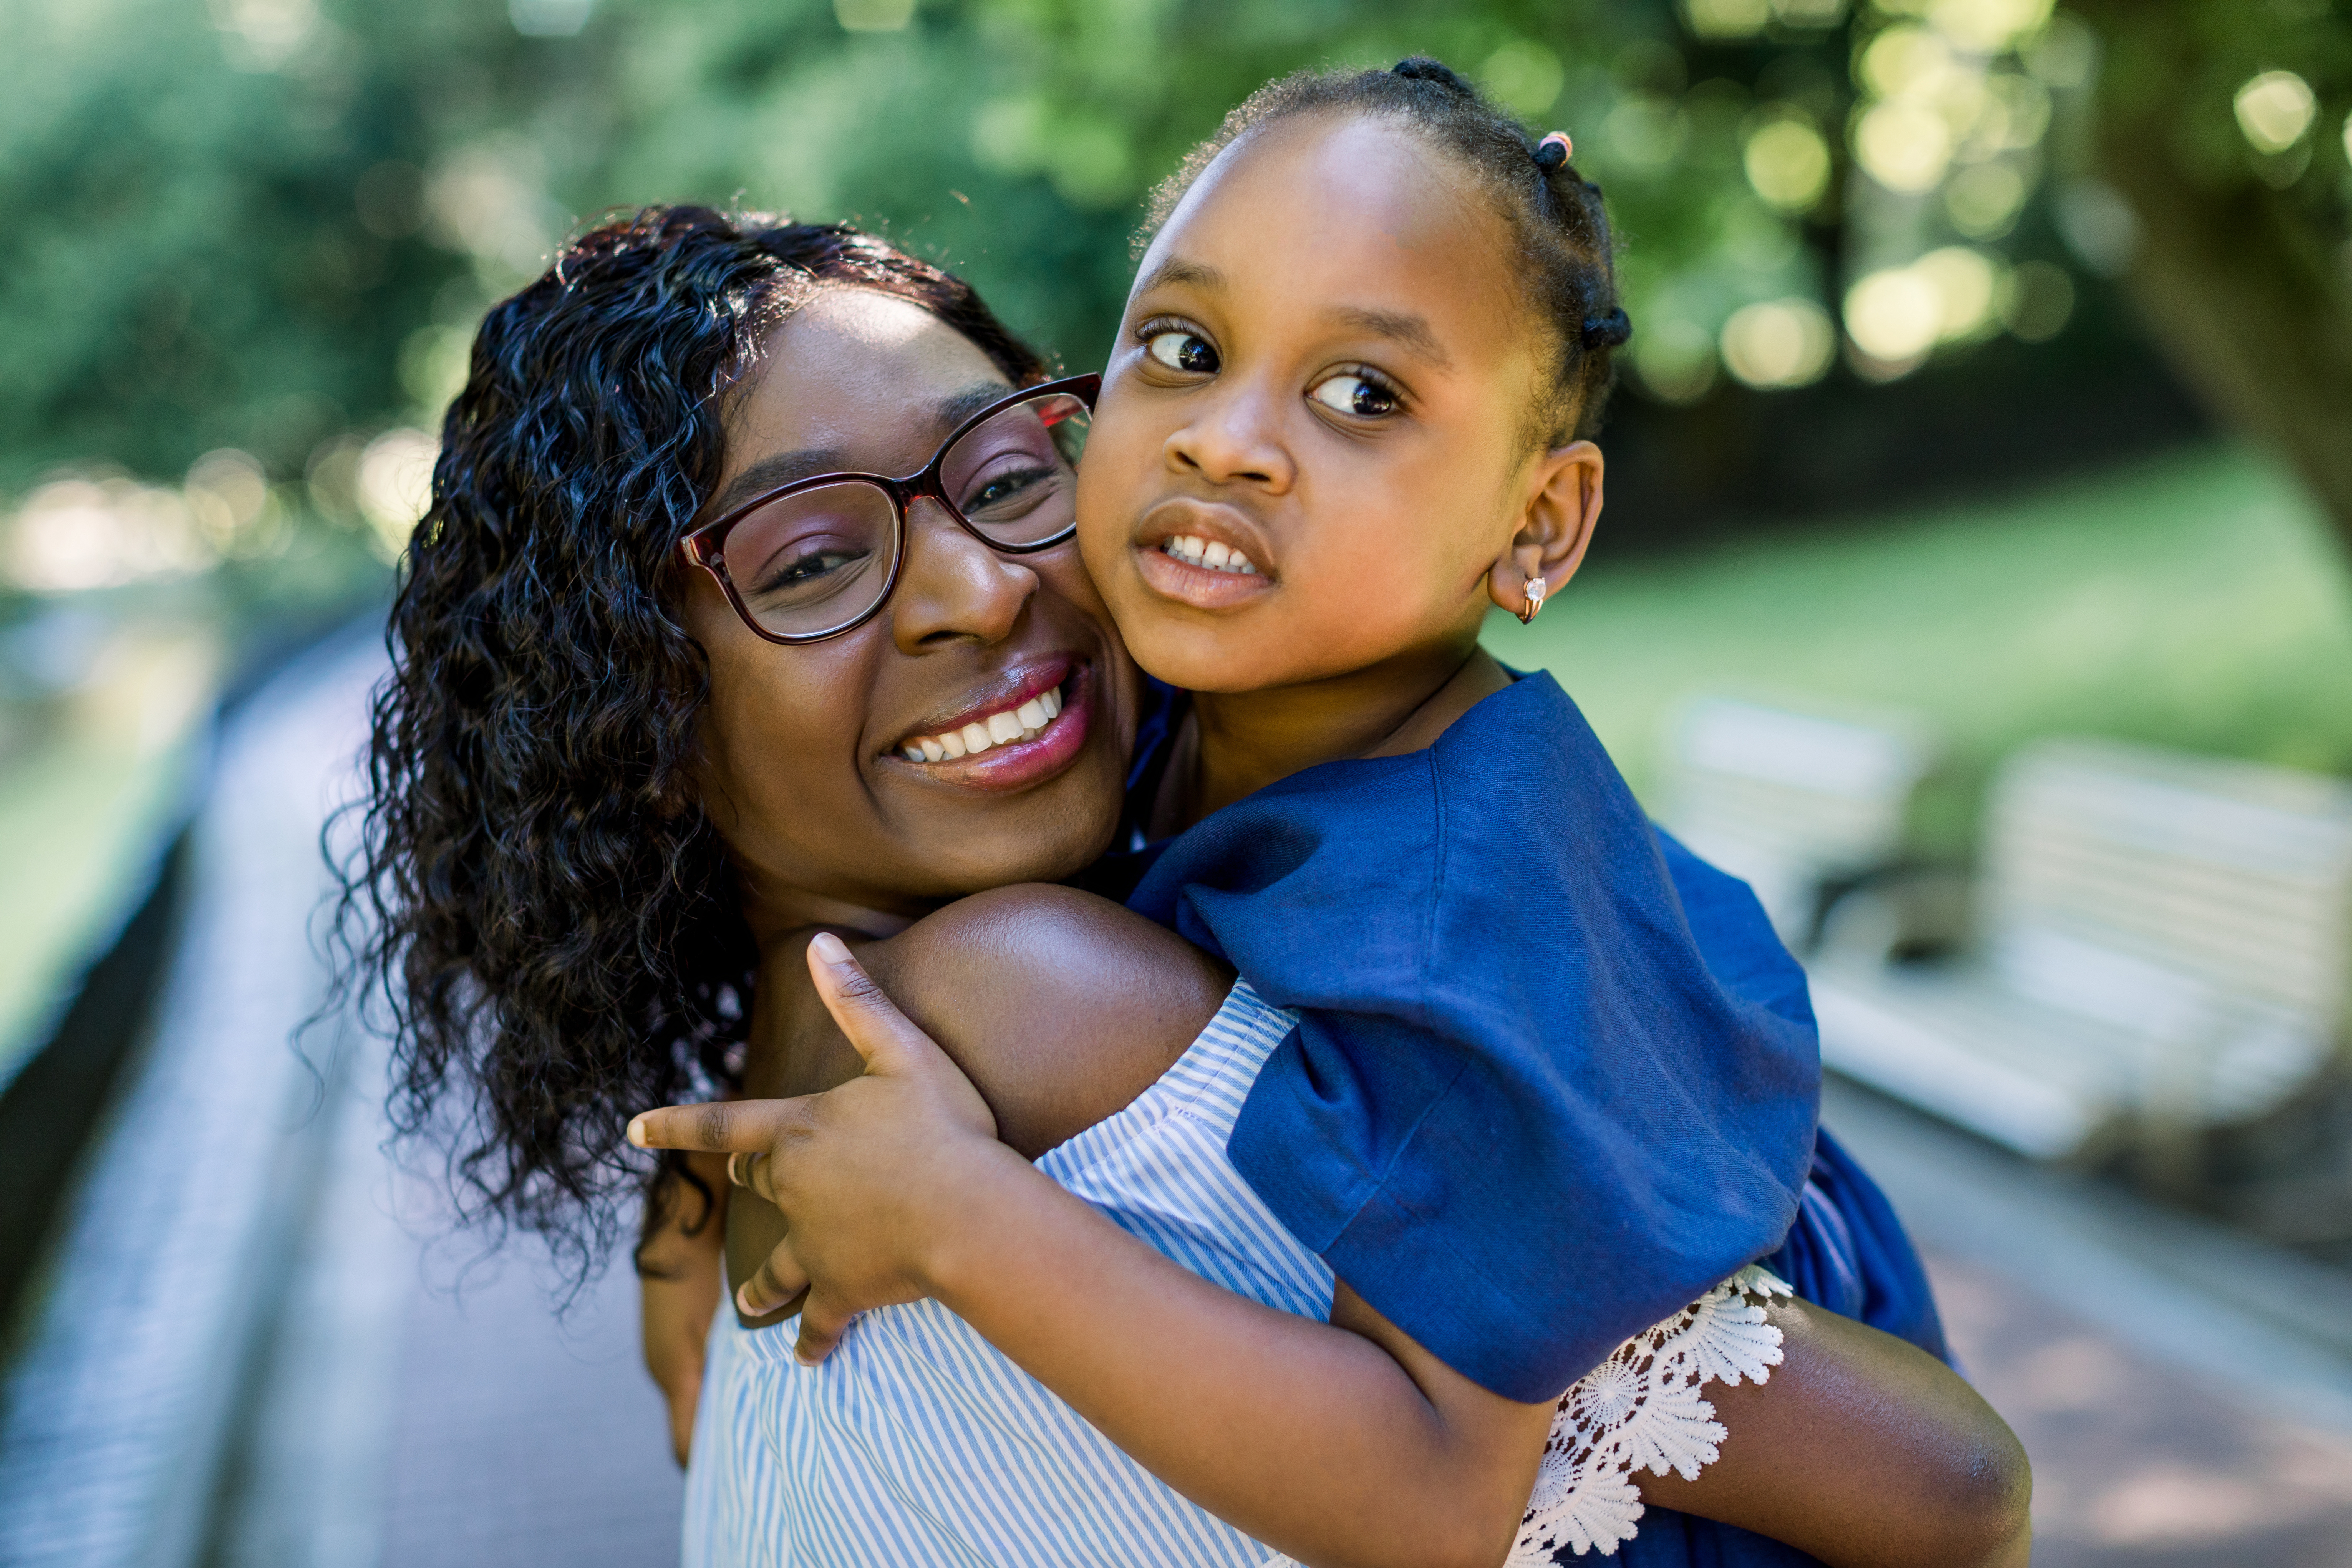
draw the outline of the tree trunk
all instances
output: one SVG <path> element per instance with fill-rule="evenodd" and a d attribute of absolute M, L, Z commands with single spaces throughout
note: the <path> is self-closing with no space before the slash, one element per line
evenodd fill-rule
<path fill-rule="evenodd" d="M 2226 99 L 2216 106 L 2196 5 L 2093 0 L 2080 6 L 2112 41 L 2127 41 L 2128 61 L 2118 60 L 2101 84 L 2096 153 L 2100 172 L 2127 200 L 2145 226 L 2145 241 L 2125 280 L 2159 348 L 2220 419 L 2280 453 L 2302 477 L 2332 520 L 2340 542 L 2352 552 L 2352 268 L 2314 210 L 2291 191 L 2273 190 L 2245 171 L 2225 182 L 2194 175 L 2175 158 L 2183 116 L 2232 112 Z M 2314 135 L 2332 129 L 2324 118 Z"/>

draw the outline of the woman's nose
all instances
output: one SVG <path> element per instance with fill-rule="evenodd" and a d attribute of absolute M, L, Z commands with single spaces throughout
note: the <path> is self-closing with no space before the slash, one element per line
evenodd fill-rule
<path fill-rule="evenodd" d="M 963 529 L 933 500 L 922 498 L 911 505 L 907 521 L 906 555 L 891 608 L 894 638 L 903 651 L 912 653 L 941 640 L 968 637 L 990 644 L 1011 635 L 1038 585 L 1037 576 L 1020 558 L 1002 554 Z"/>
<path fill-rule="evenodd" d="M 1195 405 L 1189 418 L 1167 437 L 1162 452 L 1170 467 L 1217 484 L 1246 484 L 1264 488 L 1278 493 L 1290 488 L 1296 469 L 1281 434 L 1278 414 L 1271 391 L 1236 386 Z"/>

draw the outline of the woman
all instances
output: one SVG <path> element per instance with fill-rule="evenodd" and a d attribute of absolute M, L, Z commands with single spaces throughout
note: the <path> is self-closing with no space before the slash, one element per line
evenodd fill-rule
<path fill-rule="evenodd" d="M 858 235 L 797 226 L 741 226 L 697 209 L 655 209 L 593 232 L 485 323 L 468 386 L 451 410 L 435 494 L 394 619 L 397 670 L 378 706 L 368 857 L 353 884 L 379 917 L 370 954 L 400 1012 L 401 1091 L 412 1127 L 451 1089 L 472 1094 L 476 1137 L 459 1161 L 482 1207 L 572 1241 L 584 1262 L 609 1242 L 632 1168 L 620 1136 L 629 1110 L 726 1087 L 752 1043 L 749 1093 L 822 1089 L 858 1070 L 800 968 L 812 931 L 859 932 L 868 963 L 911 1003 L 951 1002 L 962 1030 L 940 1028 L 1012 1148 L 1038 1155 L 1146 1093 L 1195 1043 L 1230 978 L 1163 931 L 1076 894 L 961 895 L 1073 874 L 1109 843 L 1141 696 L 1071 551 L 940 504 L 959 448 L 940 443 L 998 404 L 1030 412 L 1042 369 L 957 281 Z M 1349 1507 L 1259 1486 L 1339 1425 L 1306 1421 L 1300 1443 L 1273 1442 L 1228 1419 L 1187 1451 L 1181 1422 L 1146 1408 L 1097 1425 L 1209 1510 L 1291 1549 L 1420 1562 L 1467 1554 L 1524 1506 L 1537 1456 L 1524 1413 L 1457 1422 L 1438 1463 L 1346 1478 Z M 870 618 L 801 646 L 779 648 L 713 574 L 682 569 L 675 549 L 698 522 L 790 479 L 845 470 L 925 477 L 895 499 L 870 484 L 841 503 L 902 508 L 902 539 Z M 1899 1518 L 1841 1511 L 1854 1550 L 1963 1540 L 1991 1562 L 2021 1526 L 2014 1469 L 1949 1420 L 1841 1450 L 1840 1387 L 1782 1376 L 1769 1408 L 1823 1435 L 1808 1448 L 1750 1441 L 1689 1491 L 1643 1479 L 1643 1491 L 1804 1536 L 1785 1500 L 1843 1494 L 1815 1483 L 1956 1438 L 1969 1456 L 1946 1496 L 1916 1490 Z M 1328 1369 L 1302 1392 L 1377 1385 L 1408 1431 L 1433 1379 L 1404 1347 L 1224 1295 L 1199 1310 L 1246 1319 L 1277 1366 Z M 943 790 L 899 763 L 908 743 L 1011 715 L 1001 746 Z M 1247 1542 L 1196 1509 L 1089 1455 L 1213 1559 Z M 1832 1367 L 1845 1327 L 1784 1312 L 1795 1366 L 1817 1344 Z M 874 1516 L 857 1549 L 880 1561 L 902 1520 Z M 708 1174 L 678 1213 L 707 1237 Z M 1244 1413 L 1255 1390 L 1228 1374 L 1218 1410 Z M 1020 717 L 1048 697 L 1050 726 Z"/>

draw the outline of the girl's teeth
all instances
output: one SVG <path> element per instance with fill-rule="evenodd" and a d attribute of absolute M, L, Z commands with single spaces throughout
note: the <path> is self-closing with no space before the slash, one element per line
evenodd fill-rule
<path fill-rule="evenodd" d="M 1059 687 L 1024 701 L 1014 710 L 1003 710 L 941 735 L 919 737 L 901 745 L 902 753 L 908 761 L 936 763 L 983 752 L 992 746 L 1034 738 L 1061 713 L 1064 704 Z"/>
<path fill-rule="evenodd" d="M 1259 574 L 1257 569 L 1242 552 L 1219 542 L 1206 541 L 1198 536 L 1172 536 L 1163 543 L 1163 551 L 1170 555 L 1203 569 L 1251 575 Z"/>

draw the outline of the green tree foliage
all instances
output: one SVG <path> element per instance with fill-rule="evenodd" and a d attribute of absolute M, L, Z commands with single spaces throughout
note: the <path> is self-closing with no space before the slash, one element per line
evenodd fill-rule
<path fill-rule="evenodd" d="M 1636 395 L 1702 400 L 1725 373 L 1766 388 L 1837 374 L 1886 380 L 2006 329 L 2034 342 L 2057 331 L 2084 268 L 2141 267 L 2181 244 L 2112 150 L 2119 109 L 2094 112 L 2095 37 L 2044 0 L 86 0 L 0 13 L 0 496 L 58 462 L 112 461 L 164 479 L 216 447 L 238 447 L 331 505 L 355 447 L 338 434 L 433 420 L 482 307 L 536 271 L 564 231 L 614 205 L 689 199 L 860 220 L 970 273 L 1008 317 L 1077 366 L 1098 361 L 1116 317 L 1144 194 L 1251 87 L 1292 68 L 1436 54 L 1481 79 L 1534 123 L 1570 130 L 1582 167 L 1605 184 L 1622 237 Z M 2336 11 L 2286 0 L 2093 1 L 2084 8 L 2117 38 L 2110 104 L 2179 102 L 2165 147 L 2301 225 L 2305 297 L 2342 299 L 2342 37 Z M 2299 153 L 2250 155 L 2231 97 L 2252 73 L 2304 59 L 2319 96 Z M 2135 31 L 2143 11 L 2233 35 L 2208 45 Z M 2271 20 L 2233 32 L 2223 17 L 2259 12 Z"/>
<path fill-rule="evenodd" d="M 2126 200 L 2138 227 L 2126 275 L 2159 343 L 2221 416 L 2284 453 L 2329 510 L 2347 546 L 2352 546 L 2352 11 L 2326 0 L 2090 0 L 2083 6 L 2108 43 L 2095 141 L 2095 165 Z"/>

